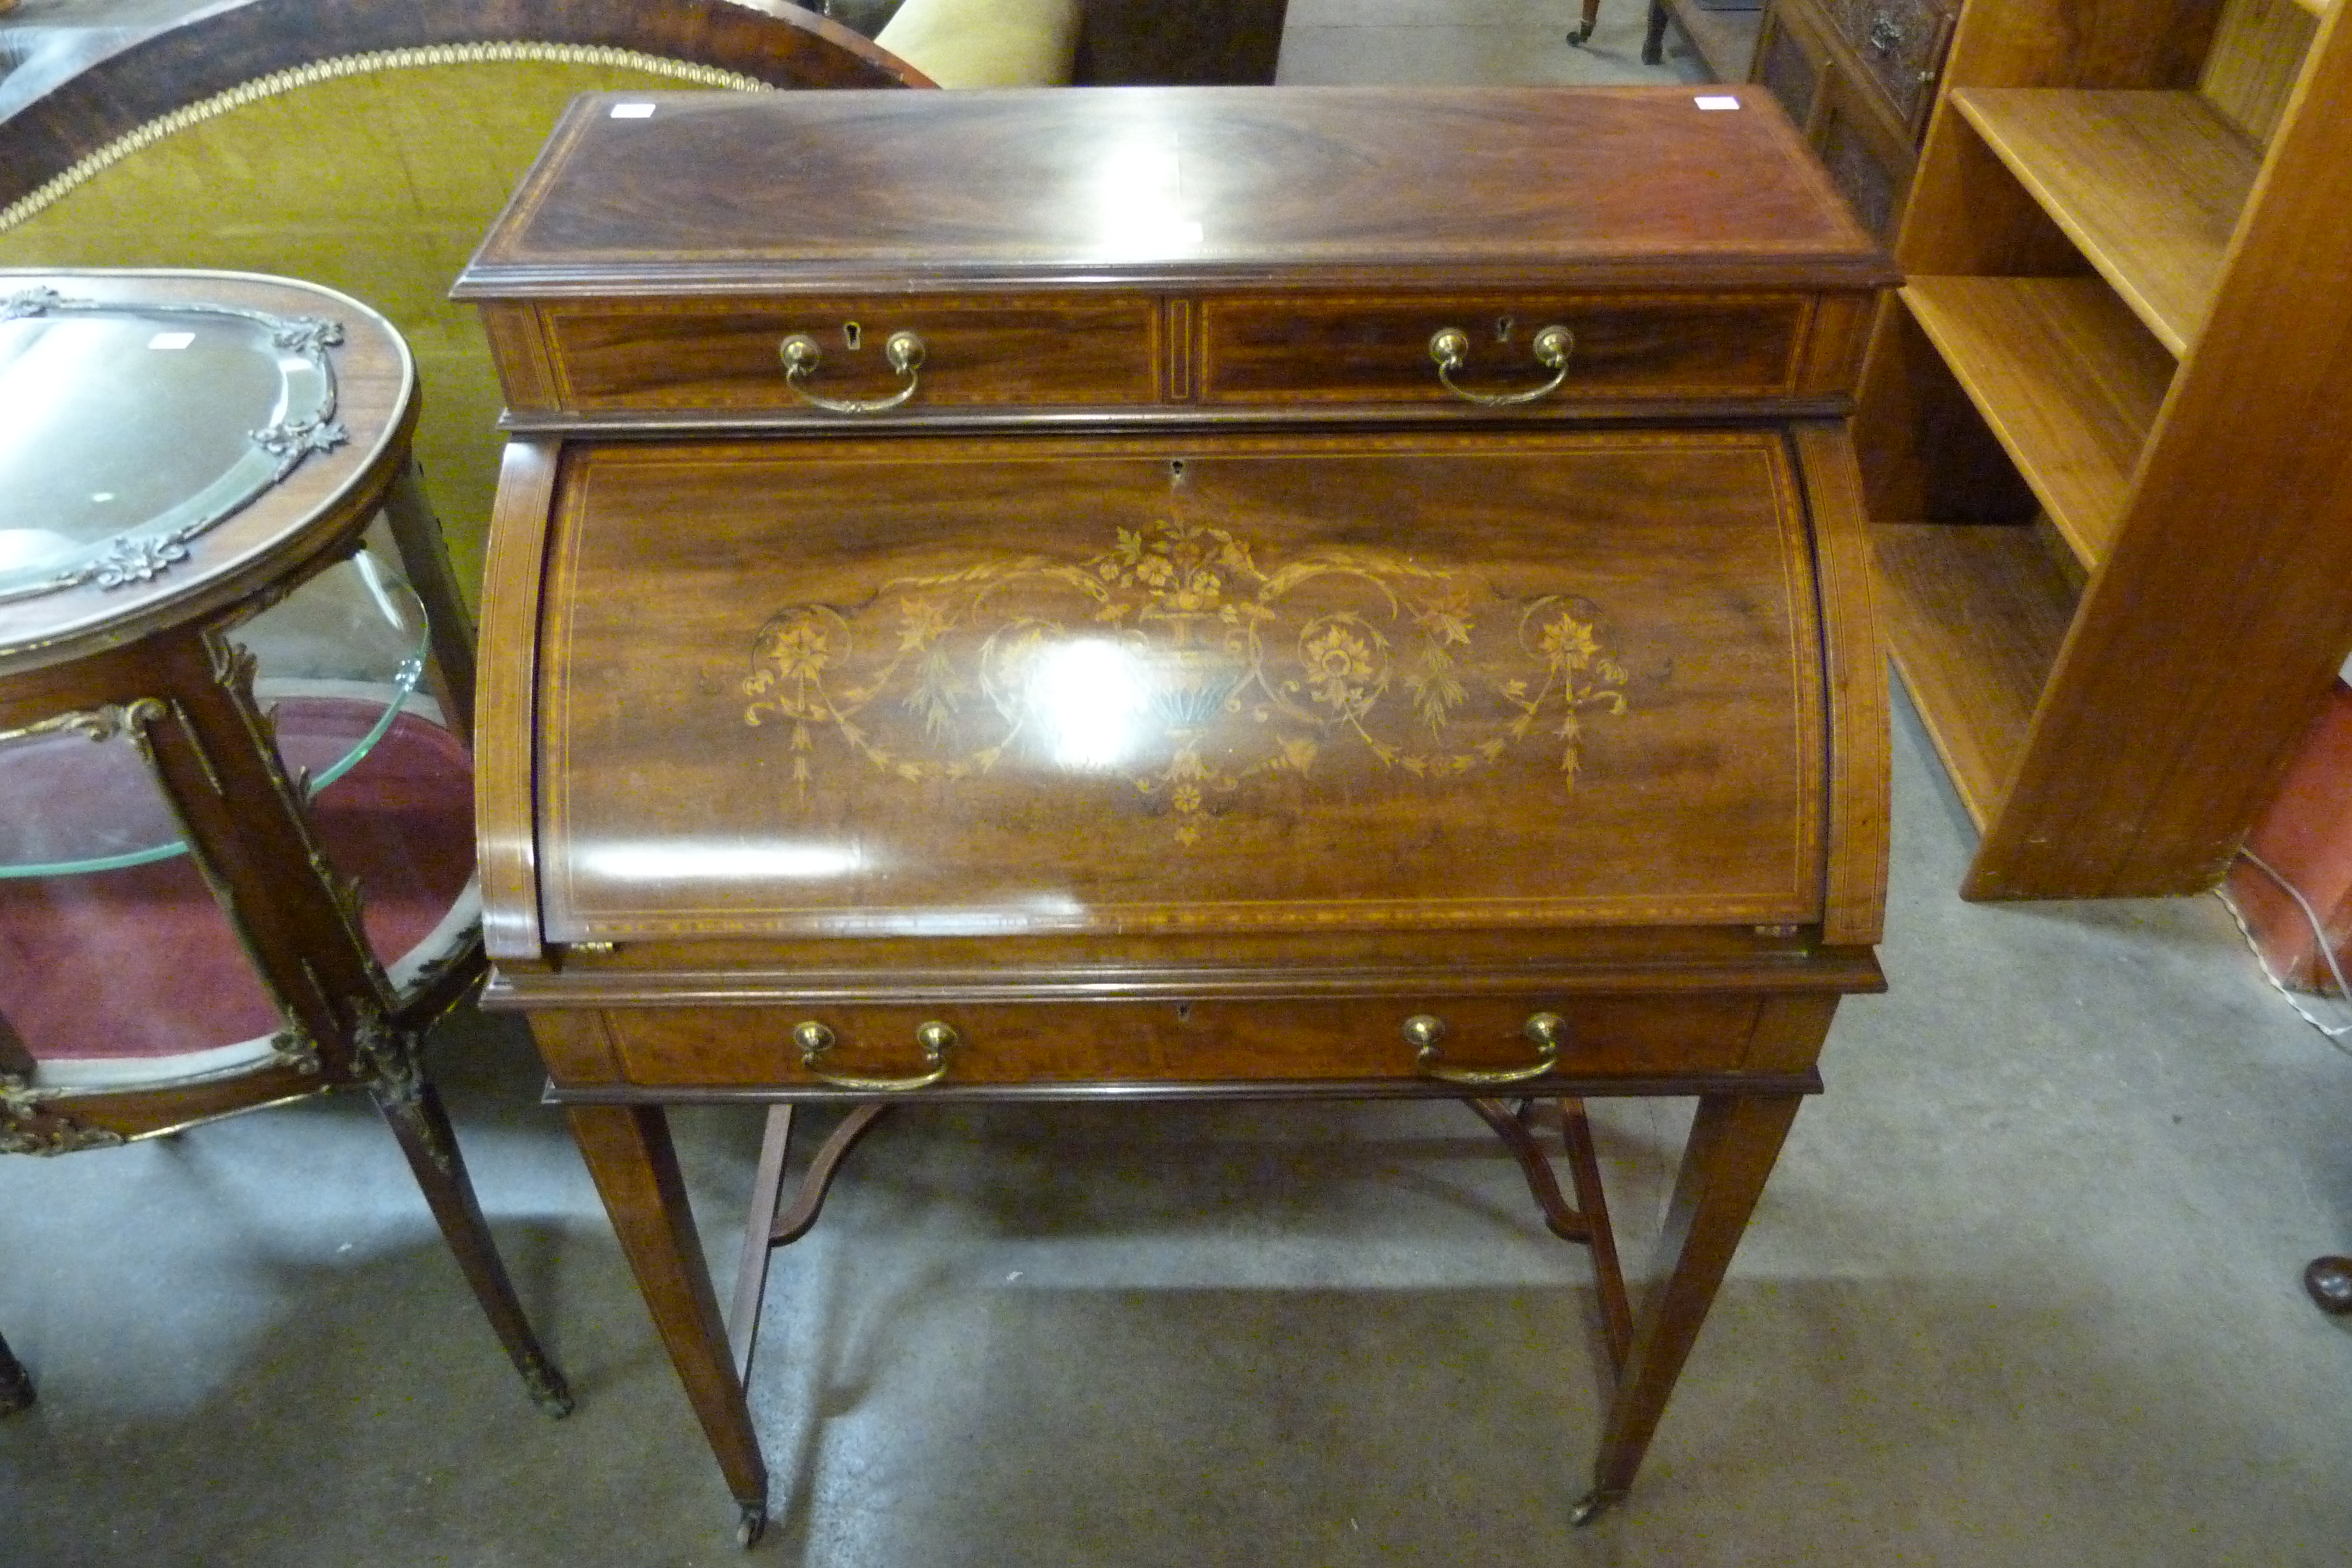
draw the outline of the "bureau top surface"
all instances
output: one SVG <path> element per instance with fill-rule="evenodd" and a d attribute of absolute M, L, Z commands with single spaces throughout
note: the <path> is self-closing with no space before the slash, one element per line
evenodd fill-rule
<path fill-rule="evenodd" d="M 1885 258 L 1850 216 L 1769 95 L 1749 89 L 1131 88 L 1094 89 L 603 94 L 577 100 L 456 288 L 460 299 L 835 288 L 1339 282 L 1432 287 L 1494 280 L 1799 288 L 1874 287 L 1894 280 Z"/>

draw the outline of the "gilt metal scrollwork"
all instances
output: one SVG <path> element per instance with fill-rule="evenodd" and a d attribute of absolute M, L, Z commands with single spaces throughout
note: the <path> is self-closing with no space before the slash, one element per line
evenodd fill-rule
<path fill-rule="evenodd" d="M 94 742 L 104 742 L 128 731 L 136 734 L 144 725 L 163 717 L 167 710 L 162 700 L 148 697 L 132 702 L 65 713 L 14 730 L 0 731 L 0 742 L 58 732 L 77 733 Z"/>
<path fill-rule="evenodd" d="M 355 1009 L 359 1017 L 352 1037 L 355 1069 L 385 1099 L 402 1105 L 415 1105 L 422 1097 L 424 1083 L 416 1036 L 390 1023 L 381 1010 L 364 1003 Z"/>
<path fill-rule="evenodd" d="M 336 421 L 337 386 L 331 352 L 344 342 L 344 329 L 337 321 L 308 317 L 285 317 L 225 305 L 159 303 L 127 304 L 68 297 L 50 288 L 34 288 L 0 298 L 0 322 L 110 316 L 134 321 L 242 321 L 260 327 L 278 359 L 282 417 L 263 428 L 247 431 L 252 451 L 202 491 L 112 537 L 93 542 L 76 559 L 68 556 L 52 571 L 0 584 L 0 603 L 10 603 L 89 585 L 106 592 L 152 581 L 192 559 L 190 544 L 284 479 L 310 455 L 335 449 L 349 441 L 348 428 Z"/>
<path fill-rule="evenodd" d="M 250 434 L 257 446 L 282 460 L 285 466 L 280 471 L 280 478 L 309 453 L 330 451 L 348 441 L 348 429 L 337 422 L 309 419 L 276 425 Z"/>
<path fill-rule="evenodd" d="M 322 1057 L 318 1041 L 298 1025 L 281 1030 L 272 1037 L 272 1063 L 289 1068 L 305 1076 L 315 1076 L 322 1071 Z"/>
<path fill-rule="evenodd" d="M 455 1176 L 460 1159 L 445 1118 L 427 1112 L 421 1039 L 417 1032 L 394 1024 L 373 1005 L 362 1002 L 355 1005 L 352 1042 L 353 1068 L 368 1087 L 385 1115 L 395 1120 L 414 1143 L 443 1173 Z"/>
<path fill-rule="evenodd" d="M 175 564 L 188 561 L 191 552 L 183 537 L 170 536 L 158 539 L 118 539 L 109 542 L 102 556 L 90 567 L 90 580 L 102 589 L 111 589 L 153 579 Z"/>
<path fill-rule="evenodd" d="M 87 1125 L 50 1109 L 51 1094 L 25 1088 L 11 1081 L 0 1083 L 0 1154 L 26 1154 L 47 1156 L 94 1148 L 121 1146 L 129 1141 L 120 1132 Z"/>

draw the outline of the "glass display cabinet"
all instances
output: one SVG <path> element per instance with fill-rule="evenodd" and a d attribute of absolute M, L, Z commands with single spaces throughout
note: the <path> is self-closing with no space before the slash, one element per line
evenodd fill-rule
<path fill-rule="evenodd" d="M 472 850 L 469 630 L 408 456 L 418 396 L 409 353 L 389 323 L 353 300 L 304 284 L 225 272 L 0 274 L 0 1152 L 47 1154 L 119 1144 L 244 1110 L 352 1087 L 368 1090 L 394 1130 L 444 1234 L 533 1396 L 555 1415 L 570 1395 L 534 1339 L 491 1242 L 444 1110 L 422 1070 L 421 1034 L 469 991 L 483 967 Z M 0 1405 L 30 1402 L 31 1379 L 0 1346 Z"/>

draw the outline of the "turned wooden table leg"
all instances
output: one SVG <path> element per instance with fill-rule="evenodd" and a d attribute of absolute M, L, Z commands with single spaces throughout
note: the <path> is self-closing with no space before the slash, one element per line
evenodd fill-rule
<path fill-rule="evenodd" d="M 1627 1493 L 1803 1097 L 1796 1095 L 1718 1095 L 1701 1099 L 1657 1251 L 1664 1270 L 1643 1297 L 1594 1466 L 1594 1487 L 1570 1514 L 1575 1523 L 1585 1523 Z"/>
<path fill-rule="evenodd" d="M 725 1326 L 689 1208 L 665 1114 L 657 1106 L 573 1106 L 567 1111 L 579 1146 L 692 1405 L 742 1515 L 739 1539 L 748 1546 L 765 1524 L 768 1478 L 743 1390 L 728 1348 Z"/>

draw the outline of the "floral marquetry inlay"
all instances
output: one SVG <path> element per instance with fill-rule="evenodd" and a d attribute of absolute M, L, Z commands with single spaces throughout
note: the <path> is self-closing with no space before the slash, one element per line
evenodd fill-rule
<path fill-rule="evenodd" d="M 1327 545 L 1280 562 L 1226 529 L 1171 520 L 1145 532 L 1120 527 L 1112 548 L 1082 562 L 1033 555 L 984 560 L 954 572 L 893 579 L 856 607 L 804 603 L 778 611 L 759 631 L 743 688 L 748 725 L 786 727 L 794 785 L 805 798 L 828 734 L 875 768 L 912 783 L 985 775 L 1013 757 L 1072 773 L 1121 777 L 1189 843 L 1254 781 L 1286 773 L 1310 780 L 1342 748 L 1358 748 L 1381 769 L 1434 781 L 1491 768 L 1519 748 L 1546 747 L 1570 784 L 1580 770 L 1586 712 L 1624 713 L 1626 671 L 1601 646 L 1591 605 L 1565 594 L 1505 598 L 1462 571 L 1424 566 L 1393 552 Z"/>

